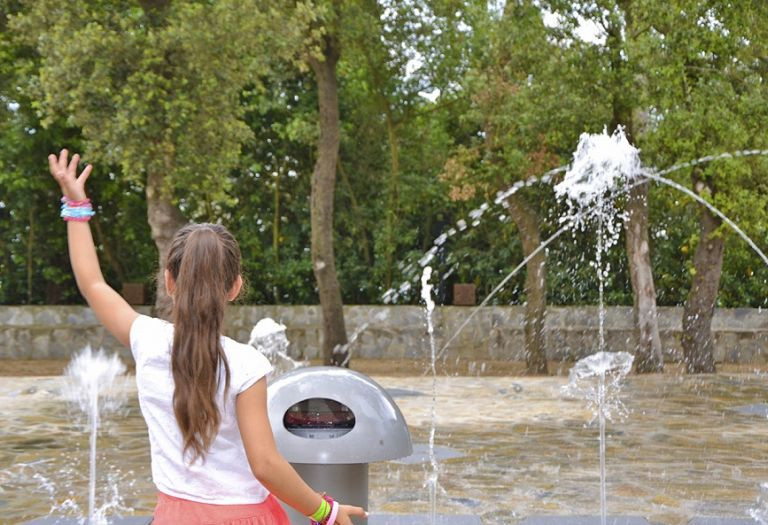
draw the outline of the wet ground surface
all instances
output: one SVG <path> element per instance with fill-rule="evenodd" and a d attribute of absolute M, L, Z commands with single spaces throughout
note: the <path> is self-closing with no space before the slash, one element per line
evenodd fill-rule
<path fill-rule="evenodd" d="M 629 377 L 621 395 L 631 413 L 627 419 L 608 424 L 607 461 L 607 506 L 610 514 L 643 516 L 656 523 L 682 524 L 697 516 L 746 518 L 757 499 L 760 483 L 768 480 L 768 420 L 760 411 L 736 410 L 768 399 L 768 378 L 761 374 L 724 373 L 704 376 L 655 375 Z M 599 508 L 598 434 L 585 403 L 561 395 L 564 378 L 493 377 L 440 377 L 437 384 L 436 441 L 441 453 L 438 505 L 442 514 L 478 514 L 486 524 L 516 523 L 526 516 L 598 514 Z M 86 506 L 88 439 L 62 395 L 62 377 L 4 377 L 0 379 L 0 401 L 3 407 L 0 428 L 0 523 L 15 523 L 47 514 L 54 505 L 71 514 Z M 108 416 L 99 438 L 99 490 L 96 501 L 112 501 L 127 514 L 151 514 L 155 492 L 150 480 L 148 443 L 144 423 L 139 412 L 132 377 L 114 387 L 124 392 L 127 402 L 121 410 Z M 428 452 L 419 446 L 420 458 L 371 465 L 370 511 L 410 514 L 428 511 Z M 399 394 L 396 399 L 410 427 L 414 443 L 428 442 L 431 413 L 431 378 L 424 376 L 376 377 L 377 382 Z"/>

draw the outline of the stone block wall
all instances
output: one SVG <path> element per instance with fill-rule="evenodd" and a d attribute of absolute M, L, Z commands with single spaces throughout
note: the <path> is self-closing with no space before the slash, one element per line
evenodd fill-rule
<path fill-rule="evenodd" d="M 117 352 L 125 359 L 130 359 L 130 353 L 102 328 L 88 308 L 77 306 L 0 306 L 0 358 L 67 358 L 87 345 Z M 487 307 L 479 310 L 469 307 L 446 306 L 435 309 L 434 320 L 438 351 L 451 339 L 443 354 L 449 358 L 461 357 L 471 360 L 523 360 L 523 308 L 519 306 Z M 416 306 L 363 306 L 345 306 L 345 319 L 353 355 L 364 358 L 417 359 L 428 355 L 429 345 L 423 308 Z M 322 321 L 319 306 L 231 306 L 228 312 L 226 334 L 239 341 L 248 342 L 251 329 L 260 318 L 270 317 L 286 325 L 291 356 L 303 359 L 319 359 Z M 768 354 L 768 311 L 752 309 L 717 310 L 713 323 L 716 353 L 717 362 L 764 363 Z M 599 320 L 597 307 L 549 307 L 545 334 L 548 356 L 557 360 L 575 360 L 597 350 Z M 605 325 L 608 350 L 634 352 L 635 344 L 631 307 L 609 307 L 606 312 Z M 659 308 L 659 323 L 664 351 L 668 360 L 679 360 L 681 355 L 680 343 L 682 308 Z M 139 307 L 142 313 L 149 313 L 149 307 Z M 466 323 L 464 329 L 457 334 L 457 330 Z"/>

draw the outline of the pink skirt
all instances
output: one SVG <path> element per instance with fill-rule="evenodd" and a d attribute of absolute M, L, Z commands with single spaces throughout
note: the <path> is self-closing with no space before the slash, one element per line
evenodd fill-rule
<path fill-rule="evenodd" d="M 265 501 L 259 504 L 225 505 L 206 504 L 179 498 L 157 492 L 157 502 L 152 523 L 154 525 L 290 525 L 289 518 L 274 496 L 270 495 Z"/>

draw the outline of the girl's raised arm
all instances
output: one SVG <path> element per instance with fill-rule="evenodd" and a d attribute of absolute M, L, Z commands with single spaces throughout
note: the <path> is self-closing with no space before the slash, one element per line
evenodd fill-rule
<path fill-rule="evenodd" d="M 92 170 L 92 165 L 87 165 L 78 177 L 76 171 L 80 157 L 76 153 L 68 163 L 68 151 L 64 148 L 58 157 L 52 154 L 48 157 L 50 172 L 59 185 L 63 195 L 62 217 L 68 222 L 67 226 L 69 253 L 78 288 L 99 320 L 116 339 L 126 346 L 130 345 L 129 336 L 130 328 L 138 313 L 112 288 L 106 283 L 101 272 L 90 228 L 87 222 L 93 214 L 90 202 L 85 193 L 85 183 Z"/>

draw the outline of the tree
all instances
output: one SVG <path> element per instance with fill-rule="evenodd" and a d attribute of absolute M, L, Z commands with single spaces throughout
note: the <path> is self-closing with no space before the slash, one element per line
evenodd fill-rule
<path fill-rule="evenodd" d="M 567 2 L 552 0 L 546 4 L 565 19 L 565 30 L 578 42 L 577 31 L 587 23 L 600 30 L 593 42 L 584 42 L 580 45 L 593 45 L 600 56 L 601 67 L 594 70 L 595 82 L 603 84 L 603 91 L 611 113 L 609 126 L 612 131 L 621 125 L 632 142 L 642 142 L 642 134 L 637 122 L 638 113 L 645 109 L 645 96 L 642 80 L 645 68 L 652 67 L 650 62 L 643 63 L 637 52 L 638 42 L 649 29 L 648 17 L 654 6 L 634 0 L 601 0 L 597 2 Z M 651 264 L 648 215 L 648 184 L 631 186 L 626 200 L 625 243 L 634 298 L 633 312 L 638 345 L 635 352 L 635 370 L 639 373 L 660 371 L 664 366 L 656 312 L 656 292 Z"/>
<path fill-rule="evenodd" d="M 554 167 L 559 160 L 542 139 L 544 130 L 525 129 L 521 122 L 528 120 L 535 107 L 527 96 L 535 97 L 531 83 L 541 83 L 553 47 L 546 42 L 547 33 L 542 22 L 540 10 L 530 2 L 509 2 L 492 28 L 490 34 L 489 56 L 480 68 L 473 95 L 483 120 L 482 128 L 484 155 L 494 172 L 511 170 L 515 174 L 511 179 L 521 179 Z M 530 374 L 546 374 L 548 370 L 544 337 L 547 291 L 545 250 L 535 253 L 541 242 L 541 218 L 536 210 L 520 192 L 506 198 L 506 207 L 519 232 L 525 257 L 531 257 L 526 266 L 524 331 L 526 371 Z M 508 186 L 510 179 L 508 175 L 501 177 Z"/>
<path fill-rule="evenodd" d="M 310 55 L 308 60 L 315 76 L 318 92 L 319 114 L 319 135 L 317 145 L 317 156 L 312 178 L 311 210 L 312 238 L 311 248 L 313 268 L 317 283 L 323 317 L 323 353 L 326 364 L 339 366 L 348 361 L 347 339 L 342 306 L 341 293 L 336 270 L 333 246 L 333 203 L 340 137 L 338 86 L 336 75 L 336 66 L 341 52 L 336 34 L 327 34 L 322 37 L 320 57 Z"/>
<path fill-rule="evenodd" d="M 239 102 L 240 92 L 266 70 L 263 43 L 268 34 L 267 14 L 258 2 L 221 1 L 216 3 L 159 1 L 64 4 L 50 0 L 34 0 L 28 10 L 14 20 L 14 30 L 37 48 L 42 60 L 40 76 L 41 108 L 49 124 L 56 115 L 67 114 L 67 122 L 82 129 L 86 158 L 104 165 L 118 164 L 126 178 L 145 187 L 148 221 L 157 250 L 160 273 L 172 235 L 188 218 L 213 220 L 219 202 L 226 202 L 230 181 L 228 171 L 237 163 L 241 145 L 251 134 L 242 120 L 243 107 Z M 162 315 L 169 311 L 169 300 L 159 285 L 156 306 Z M 231 38 L 232 34 L 252 35 L 248 38 Z"/>
<path fill-rule="evenodd" d="M 583 64 L 595 62 L 581 47 L 564 45 L 561 35 L 545 27 L 541 10 L 533 1 L 508 2 L 500 14 L 484 7 L 475 11 L 476 17 L 473 21 L 473 50 L 471 66 L 464 80 L 470 104 L 466 119 L 475 124 L 446 167 L 446 176 L 457 189 L 463 184 L 473 186 L 492 201 L 496 192 L 565 163 L 580 132 L 598 126 L 606 111 L 593 111 L 587 101 L 595 95 L 583 89 L 574 89 L 574 85 L 584 81 Z M 526 266 L 525 293 L 525 357 L 528 374 L 547 373 L 544 333 L 547 298 L 547 251 L 536 252 L 548 226 L 545 210 L 554 205 L 550 187 L 522 190 L 505 197 L 505 210 L 516 226 L 525 257 L 530 257 Z"/>
<path fill-rule="evenodd" d="M 348 363 L 347 338 L 343 312 L 343 306 L 334 253 L 333 204 L 341 129 L 339 113 L 338 83 L 336 69 L 341 54 L 340 29 L 343 24 L 343 3 L 333 0 L 316 2 L 298 3 L 289 2 L 279 3 L 273 11 L 283 22 L 285 27 L 295 27 L 297 40 L 290 40 L 294 45 L 286 47 L 283 58 L 300 70 L 311 69 L 317 87 L 318 109 L 318 132 L 315 162 L 311 182 L 310 208 L 312 268 L 316 281 L 323 319 L 322 353 L 326 364 L 340 366 Z"/>
<path fill-rule="evenodd" d="M 737 7 L 725 2 L 714 2 L 706 6 L 696 2 L 681 0 L 656 21 L 652 35 L 659 66 L 652 81 L 658 103 L 655 154 L 672 164 L 682 158 L 693 159 L 711 153 L 766 146 L 762 131 L 768 121 L 765 105 L 765 65 L 761 47 L 768 28 L 765 23 L 768 8 L 762 2 Z M 691 286 L 684 306 L 682 343 L 686 370 L 691 373 L 707 373 L 715 371 L 711 325 L 723 267 L 727 232 L 720 219 L 704 206 L 699 205 L 699 232 L 692 241 L 696 246 L 691 268 Z M 765 220 L 766 194 L 763 182 L 765 163 L 758 159 L 737 159 L 730 161 L 699 165 L 683 171 L 688 173 L 692 190 L 743 225 L 758 225 Z"/>

